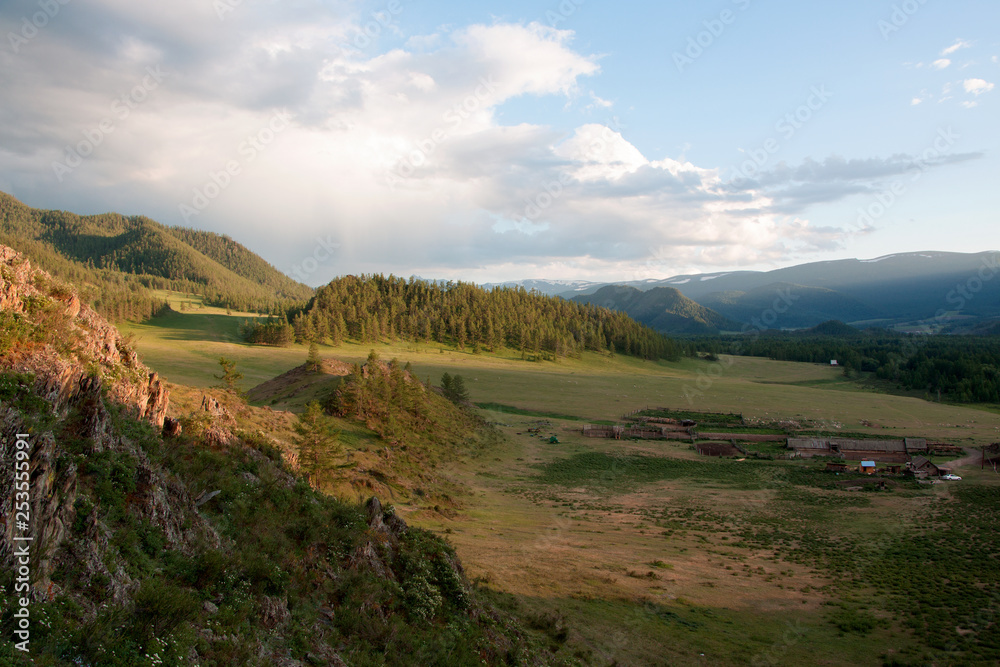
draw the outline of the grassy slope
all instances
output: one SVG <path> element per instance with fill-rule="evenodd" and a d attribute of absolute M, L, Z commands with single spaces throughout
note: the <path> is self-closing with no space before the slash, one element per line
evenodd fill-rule
<path fill-rule="evenodd" d="M 538 418 L 495 411 L 487 416 L 505 425 L 508 444 L 493 460 L 473 457 L 455 462 L 447 473 L 468 491 L 458 514 L 437 512 L 430 501 L 396 505 L 412 522 L 449 534 L 469 572 L 515 594 L 569 656 L 575 655 L 586 664 L 702 664 L 708 659 L 715 664 L 808 664 L 822 655 L 828 664 L 879 664 L 882 652 L 917 662 L 936 659 L 921 646 L 923 639 L 881 610 L 897 603 L 898 580 L 867 587 L 844 586 L 845 576 L 827 563 L 808 560 L 831 544 L 846 545 L 845 562 L 859 562 L 857 576 L 875 578 L 928 513 L 956 501 L 948 485 L 868 495 L 802 485 L 796 465 L 777 461 L 734 470 L 732 461 L 702 461 L 684 444 L 627 443 L 585 439 L 571 432 L 580 422 L 554 420 L 539 438 L 525 432 Z M 977 409 L 933 404 L 917 399 L 861 392 L 830 367 L 746 358 L 724 359 L 722 365 L 693 360 L 664 364 L 590 355 L 557 363 L 524 363 L 515 355 L 474 355 L 430 346 L 378 345 L 380 356 L 412 362 L 416 375 L 438 381 L 443 371 L 463 374 L 473 399 L 591 419 L 610 419 L 644 405 L 742 413 L 763 418 L 804 418 L 875 435 L 921 435 L 971 445 L 997 441 L 1000 416 Z M 206 309 L 131 328 L 144 361 L 173 381 L 200 386 L 211 384 L 217 356 L 237 359 L 247 388 L 304 362 L 305 347 L 270 349 L 245 346 L 235 338 L 239 318 Z M 810 537 L 800 563 L 789 560 L 798 548 L 780 541 L 770 548 L 740 534 L 748 527 L 787 525 Z M 654 454 L 701 471 L 665 469 L 648 474 L 634 465 L 636 454 Z M 363 361 L 370 346 L 346 345 L 320 353 L 349 361 Z M 963 469 L 964 484 L 997 484 L 994 473 Z M 848 629 L 857 618 L 875 623 L 864 635 Z M 297 409 L 305 397 L 294 397 L 275 406 Z M 551 433 L 559 436 L 559 446 L 544 442 Z M 885 428 L 862 427 L 865 418 Z"/>
<path fill-rule="evenodd" d="M 637 407 L 653 406 L 741 413 L 747 416 L 801 418 L 842 425 L 853 432 L 869 432 L 879 435 L 907 435 L 946 439 L 969 445 L 986 444 L 1000 439 L 1000 416 L 975 408 L 929 403 L 920 399 L 859 391 L 858 383 L 845 380 L 837 369 L 816 365 L 738 357 L 715 363 L 687 359 L 677 363 L 655 363 L 622 356 L 611 358 L 588 353 L 578 360 L 537 363 L 521 361 L 514 350 L 494 355 L 475 355 L 433 345 L 396 344 L 375 345 L 381 358 L 411 362 L 417 376 L 437 384 L 443 371 L 463 374 L 473 401 L 498 403 L 596 419 L 613 419 Z M 172 382 L 197 387 L 214 385 L 219 355 L 234 359 L 244 376 L 242 385 L 245 390 L 305 362 L 307 347 L 267 348 L 246 345 L 240 341 L 236 330 L 246 315 L 205 308 L 183 313 L 174 313 L 142 325 L 129 324 L 121 329 L 134 334 L 143 360 Z M 347 343 L 337 348 L 321 347 L 321 354 L 352 362 L 364 360 L 372 346 Z M 885 428 L 872 429 L 859 424 L 864 418 Z"/>

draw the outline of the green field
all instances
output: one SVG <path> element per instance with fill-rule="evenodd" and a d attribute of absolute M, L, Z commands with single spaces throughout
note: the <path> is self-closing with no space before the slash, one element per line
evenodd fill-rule
<path fill-rule="evenodd" d="M 1000 440 L 1000 415 L 977 407 L 959 407 L 864 391 L 828 366 L 725 357 L 717 363 L 691 359 L 665 364 L 592 354 L 556 362 L 522 362 L 518 353 L 474 354 L 434 345 L 377 344 L 379 356 L 411 363 L 416 376 L 438 385 L 442 373 L 461 374 L 480 411 L 504 436 L 493 451 L 458 457 L 437 470 L 457 490 L 454 509 L 446 512 L 418 496 L 392 500 L 408 521 L 444 533 L 455 544 L 469 574 L 487 585 L 513 594 L 512 602 L 532 626 L 549 634 L 560 658 L 571 664 L 987 664 L 1000 658 L 996 615 L 1000 613 L 1000 539 L 991 522 L 1000 508 L 1000 475 L 969 465 L 960 468 L 961 482 L 928 485 L 894 478 L 883 491 L 859 475 L 826 473 L 819 462 L 751 459 L 744 461 L 701 458 L 688 443 L 599 440 L 582 437 L 581 423 L 612 423 L 636 409 L 667 407 L 674 411 L 740 413 L 763 431 L 784 420 L 823 432 L 852 432 L 874 437 L 920 436 L 972 447 Z M 244 345 L 236 335 L 242 316 L 200 308 L 128 327 L 145 362 L 171 382 L 198 387 L 214 384 L 218 356 L 236 359 L 245 390 L 305 362 L 306 347 L 266 348 Z M 321 356 L 363 362 L 372 346 L 321 347 Z M 316 388 L 275 405 L 297 409 Z M 750 447 L 772 456 L 775 445 L 758 443 Z"/>

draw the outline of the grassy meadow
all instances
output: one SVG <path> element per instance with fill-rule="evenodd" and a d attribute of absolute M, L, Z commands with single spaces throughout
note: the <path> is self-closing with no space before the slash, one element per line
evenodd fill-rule
<path fill-rule="evenodd" d="M 559 656 L 571 665 L 753 664 L 902 665 L 991 664 L 999 659 L 1000 543 L 992 521 L 1000 507 L 1000 475 L 970 464 L 959 468 L 962 482 L 931 484 L 892 478 L 884 490 L 855 474 L 826 473 L 817 461 L 715 459 L 699 456 L 689 443 L 600 440 L 582 437 L 581 422 L 612 422 L 633 409 L 664 406 L 680 410 L 734 412 L 762 422 L 795 421 L 825 430 L 897 437 L 920 436 L 973 448 L 1000 440 L 1000 413 L 975 407 L 960 407 L 868 391 L 829 366 L 724 357 L 718 362 L 690 359 L 668 364 L 592 354 L 556 362 L 524 362 L 515 351 L 475 354 L 436 345 L 398 343 L 373 346 L 382 358 L 411 362 L 414 374 L 437 385 L 443 372 L 463 375 L 473 402 L 489 405 L 479 412 L 503 434 L 495 446 L 440 462 L 435 472 L 456 502 L 444 508 L 433 494 L 409 495 L 403 486 L 392 500 L 409 521 L 447 535 L 473 578 L 504 593 L 532 627 L 547 633 Z M 196 307 L 127 328 L 145 362 L 171 382 L 196 389 L 214 385 L 220 355 L 235 360 L 246 390 L 304 363 L 307 347 L 267 348 L 242 344 L 236 331 L 245 314 Z M 255 401 L 272 408 L 274 424 L 287 437 L 290 414 L 324 390 L 316 383 Z M 372 346 L 321 347 L 321 356 L 352 362 L 364 360 Z M 173 411 L 193 410 L 200 392 L 182 388 Z M 345 444 L 367 450 L 379 444 L 361 433 Z"/>

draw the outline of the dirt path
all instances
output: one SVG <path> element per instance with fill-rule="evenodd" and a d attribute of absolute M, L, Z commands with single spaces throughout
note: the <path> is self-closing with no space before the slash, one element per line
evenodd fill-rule
<path fill-rule="evenodd" d="M 982 450 L 969 448 L 965 450 L 966 455 L 958 459 L 953 460 L 943 464 L 944 466 L 953 468 L 969 466 L 980 466 L 983 458 Z"/>

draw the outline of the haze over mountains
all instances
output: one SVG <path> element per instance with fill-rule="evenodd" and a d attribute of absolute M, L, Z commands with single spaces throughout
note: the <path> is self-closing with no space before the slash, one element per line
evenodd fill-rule
<path fill-rule="evenodd" d="M 931 325 L 941 332 L 964 332 L 990 325 L 1000 314 L 1000 255 L 996 251 L 970 254 L 929 251 L 891 255 L 869 260 L 853 259 L 811 263 L 764 272 L 741 271 L 672 277 L 620 283 L 631 289 L 607 290 L 609 283 L 531 280 L 519 282 L 526 288 L 566 298 L 590 302 L 595 295 L 600 305 L 626 311 L 641 322 L 660 328 L 651 322 L 660 321 L 664 330 L 680 333 L 698 324 L 725 329 L 724 320 L 747 324 L 773 310 L 766 323 L 775 328 L 808 328 L 829 320 L 840 320 L 856 326 L 894 326 L 905 329 Z M 721 316 L 716 319 L 700 310 L 691 323 L 679 323 L 669 316 L 696 312 L 681 296 Z"/>
<path fill-rule="evenodd" d="M 997 251 L 970 254 L 929 251 L 891 255 L 871 260 L 844 260 L 810 263 L 766 272 L 737 271 L 615 283 L 557 280 L 525 280 L 501 285 L 518 285 L 541 293 L 621 311 L 641 323 L 667 334 L 698 335 L 740 330 L 748 325 L 781 329 L 806 329 L 834 319 L 859 327 L 877 326 L 948 333 L 995 333 L 1000 325 L 1000 268 Z M 112 214 L 89 216 L 30 208 L 9 195 L 0 192 L 0 241 L 30 254 L 48 270 L 65 279 L 100 287 L 97 308 L 112 318 L 141 318 L 156 310 L 151 289 L 172 289 L 202 293 L 210 304 L 280 313 L 292 303 L 305 303 L 314 293 L 312 288 L 292 280 L 234 239 L 209 232 L 165 226 L 147 217 Z"/>
<path fill-rule="evenodd" d="M 284 275 L 259 256 L 228 236 L 200 230 L 166 226 L 144 216 L 126 216 L 114 213 L 85 216 L 63 211 L 49 211 L 30 207 L 0 191 L 0 242 L 26 253 L 37 263 L 60 278 L 84 285 L 99 286 L 97 299 L 118 304 L 116 293 L 123 292 L 134 301 L 137 294 L 147 294 L 150 288 L 202 293 L 210 304 L 245 310 L 280 311 L 290 302 L 308 300 L 313 289 Z M 101 308 L 97 309 L 114 318 L 133 318 L 135 308 Z"/>

